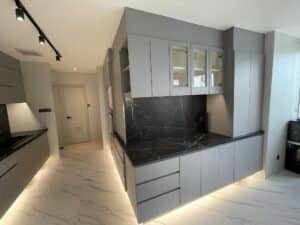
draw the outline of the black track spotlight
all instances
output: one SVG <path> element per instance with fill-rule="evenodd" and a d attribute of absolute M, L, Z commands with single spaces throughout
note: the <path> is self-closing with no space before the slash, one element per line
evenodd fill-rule
<path fill-rule="evenodd" d="M 25 15 L 23 9 L 19 7 L 17 7 L 15 11 L 16 15 L 16 19 L 19 21 L 21 21 L 21 22 L 25 20 Z"/>
<path fill-rule="evenodd" d="M 60 55 L 56 55 L 56 61 L 60 61 L 61 60 L 61 56 Z"/>
<path fill-rule="evenodd" d="M 45 39 L 43 35 L 40 35 L 39 37 L 39 41 L 40 45 L 45 45 Z"/>

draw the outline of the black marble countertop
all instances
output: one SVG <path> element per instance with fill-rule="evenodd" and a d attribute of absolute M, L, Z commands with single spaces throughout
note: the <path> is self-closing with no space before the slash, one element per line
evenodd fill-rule
<path fill-rule="evenodd" d="M 213 133 L 201 134 L 197 134 L 185 137 L 173 137 L 159 138 L 151 140 L 142 140 L 131 142 L 126 145 L 123 144 L 124 150 L 128 157 L 131 161 L 134 166 L 140 166 L 157 161 L 169 158 L 186 154 L 197 151 L 201 151 L 215 146 L 231 142 L 258 135 L 262 135 L 264 133 L 261 131 L 247 135 L 235 138 L 225 136 Z"/>
<path fill-rule="evenodd" d="M 24 146 L 31 142 L 49 130 L 47 129 L 42 129 L 38 130 L 28 131 L 22 132 L 12 133 L 9 141 L 0 144 L 0 161 L 1 161 L 20 149 Z"/>

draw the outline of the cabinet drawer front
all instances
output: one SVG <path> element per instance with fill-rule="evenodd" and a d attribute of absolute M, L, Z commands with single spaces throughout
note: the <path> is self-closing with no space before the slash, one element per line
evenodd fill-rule
<path fill-rule="evenodd" d="M 136 182 L 137 184 L 154 179 L 160 177 L 179 171 L 179 159 L 177 158 L 173 158 L 171 159 L 162 161 L 139 167 L 136 168 Z"/>
<path fill-rule="evenodd" d="M 1 161 L 0 162 L 0 177 L 4 176 L 7 171 L 8 171 L 13 167 L 15 166 L 17 162 L 16 161 L 16 157 L 13 155 L 12 155 L 7 158 Z"/>
<path fill-rule="evenodd" d="M 140 223 L 156 217 L 162 214 L 179 206 L 180 203 L 179 198 L 179 189 L 174 191 L 166 194 L 140 204 L 138 204 L 138 219 Z"/>
<path fill-rule="evenodd" d="M 0 208 L 0 218 L 10 206 L 17 197 L 19 192 L 19 188 L 17 180 L 17 167 L 15 163 L 12 167 L 10 167 L 8 171 L 0 177 L 0 197 L 1 201 Z"/>
<path fill-rule="evenodd" d="M 137 195 L 137 201 L 140 202 L 159 195 L 175 189 L 180 187 L 179 186 L 179 173 L 175 173 L 175 174 L 170 175 L 156 180 L 138 185 L 137 185 L 136 189 Z"/>

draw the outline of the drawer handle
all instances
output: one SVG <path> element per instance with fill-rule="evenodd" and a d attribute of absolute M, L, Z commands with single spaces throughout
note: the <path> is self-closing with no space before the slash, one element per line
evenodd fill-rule
<path fill-rule="evenodd" d="M 0 175 L 0 180 L 2 178 L 12 170 L 18 165 L 16 164 L 14 164 L 14 165 L 7 169 L 4 173 Z"/>
<path fill-rule="evenodd" d="M 152 197 L 136 203 L 138 204 L 142 204 L 146 202 L 157 198 L 170 193 L 174 192 L 181 189 L 179 188 L 181 187 L 176 187 L 178 188 L 173 189 L 158 195 Z"/>
<path fill-rule="evenodd" d="M 135 185 L 137 186 L 145 184 L 153 181 L 167 177 L 175 174 L 179 174 L 179 171 L 177 171 L 164 175 L 160 176 L 152 179 L 141 182 Z"/>

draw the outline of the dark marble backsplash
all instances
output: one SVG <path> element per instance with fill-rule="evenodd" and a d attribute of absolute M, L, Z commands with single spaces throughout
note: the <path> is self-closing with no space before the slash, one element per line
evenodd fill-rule
<path fill-rule="evenodd" d="M 205 131 L 206 123 L 205 116 L 206 118 L 206 96 L 174 96 L 170 97 L 164 97 L 142 98 L 133 99 L 125 103 L 126 126 L 127 140 L 128 143 L 136 140 L 144 140 L 162 137 L 168 137 L 187 136 L 195 133 L 199 133 Z"/>

